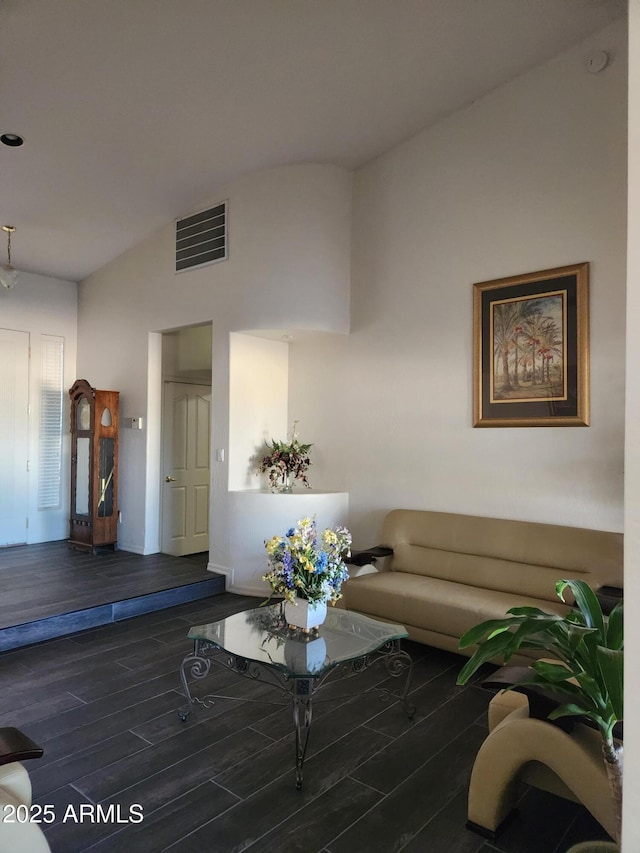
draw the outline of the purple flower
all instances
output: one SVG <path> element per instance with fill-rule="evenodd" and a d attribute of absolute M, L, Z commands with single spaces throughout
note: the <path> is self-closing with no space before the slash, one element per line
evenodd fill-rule
<path fill-rule="evenodd" d="M 292 554 L 286 550 L 283 556 L 283 575 L 287 588 L 292 589 L 294 588 L 293 570 L 292 561 Z"/>

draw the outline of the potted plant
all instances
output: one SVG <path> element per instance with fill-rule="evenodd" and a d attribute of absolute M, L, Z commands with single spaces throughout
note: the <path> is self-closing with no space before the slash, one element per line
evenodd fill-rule
<path fill-rule="evenodd" d="M 350 553 L 351 535 L 345 527 L 327 528 L 319 535 L 315 519 L 305 518 L 298 521 L 297 527 L 289 529 L 284 537 L 274 536 L 265 543 L 269 567 L 263 578 L 272 587 L 272 593 L 283 597 L 285 601 L 285 616 L 289 624 L 308 630 L 324 621 L 327 603 L 335 604 L 342 596 L 341 588 L 348 575 L 345 559 Z"/>
<path fill-rule="evenodd" d="M 269 453 L 264 455 L 258 466 L 258 473 L 268 472 L 268 477 L 271 491 L 291 492 L 294 480 L 298 479 L 308 488 L 311 488 L 305 473 L 311 464 L 309 453 L 312 444 L 301 444 L 298 438 L 297 429 L 298 421 L 294 421 L 290 438 L 286 441 L 278 441 L 272 440 Z"/>
<path fill-rule="evenodd" d="M 577 715 L 599 730 L 602 739 L 603 755 L 613 799 L 617 825 L 616 842 L 620 843 L 622 797 L 622 746 L 614 737 L 614 726 L 623 716 L 623 603 L 621 599 L 606 619 L 595 594 L 588 584 L 579 580 L 560 580 L 556 585 L 556 592 L 564 603 L 564 590 L 569 589 L 575 598 L 575 607 L 564 616 L 545 612 L 535 607 L 517 607 L 510 609 L 505 617 L 486 621 L 469 630 L 460 639 L 460 648 L 478 646 L 458 675 L 458 684 L 465 684 L 483 663 L 504 658 L 505 664 L 519 649 L 532 649 L 546 654 L 557 662 L 539 660 L 531 664 L 530 675 L 518 684 L 537 686 L 557 696 L 560 705 L 548 715 L 550 719 Z"/>

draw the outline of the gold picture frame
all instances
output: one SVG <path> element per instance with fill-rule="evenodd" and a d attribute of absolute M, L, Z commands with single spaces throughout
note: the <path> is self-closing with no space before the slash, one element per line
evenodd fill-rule
<path fill-rule="evenodd" d="M 473 427 L 589 426 L 589 263 L 577 264 L 474 284 L 474 349 L 473 366 L 474 378 Z"/>

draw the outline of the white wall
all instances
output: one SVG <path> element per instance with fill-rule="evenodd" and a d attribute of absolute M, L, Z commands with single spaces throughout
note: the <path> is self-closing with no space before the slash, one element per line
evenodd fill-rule
<path fill-rule="evenodd" d="M 621 20 L 574 49 L 533 70 L 380 157 L 356 174 L 352 231 L 350 227 L 350 175 L 333 167 L 295 166 L 246 176 L 203 203 L 229 198 L 231 260 L 177 277 L 172 272 L 173 226 L 168 226 L 80 285 L 79 371 L 96 385 L 121 389 L 122 415 L 146 413 L 150 332 L 212 320 L 214 325 L 214 447 L 229 448 L 230 367 L 228 333 L 248 329 L 314 329 L 344 333 L 349 330 L 348 294 L 351 273 L 351 333 L 338 343 L 316 339 L 291 345 L 289 416 L 301 419 L 301 437 L 315 443 L 312 481 L 315 488 L 349 490 L 351 526 L 358 546 L 375 543 L 383 513 L 393 506 L 423 507 L 619 530 L 623 527 L 623 451 L 626 139 L 626 33 Z M 582 261 L 591 263 L 591 428 L 472 429 L 472 283 Z M 123 529 L 130 547 L 154 548 L 145 528 L 145 483 L 156 482 L 149 436 L 125 434 L 121 446 Z M 212 477 L 212 539 L 216 563 L 229 566 L 231 554 L 227 464 L 214 466 Z M 585 59 L 593 48 L 608 50 L 612 61 L 601 75 L 587 73 Z"/>
<path fill-rule="evenodd" d="M 392 507 L 414 507 L 617 530 L 623 527 L 623 457 L 626 211 L 626 31 L 622 20 L 575 49 L 530 72 L 380 157 L 355 175 L 354 196 L 351 333 L 346 340 L 341 376 L 348 390 L 337 418 L 328 421 L 325 410 L 312 434 L 319 447 L 341 448 L 334 471 L 337 485 L 350 493 L 350 521 L 357 547 L 375 544 L 383 514 Z M 472 429 L 472 283 L 555 267 L 587 260 L 591 265 L 591 428 Z M 292 349 L 292 372 L 297 371 L 296 350 L 304 361 L 308 385 L 317 389 L 336 376 L 325 369 L 321 349 L 310 360 L 299 347 Z M 598 76 L 587 72 L 584 60 L 592 47 L 610 52 L 610 66 Z M 291 406 L 298 403 L 293 381 Z M 298 391 L 307 403 L 307 388 Z"/>
<path fill-rule="evenodd" d="M 230 493 L 229 531 L 230 539 L 229 559 L 227 564 L 211 564 L 214 570 L 225 575 L 227 591 L 266 597 L 270 594 L 270 586 L 261 579 L 268 565 L 264 543 L 274 535 L 284 536 L 287 530 L 305 517 L 315 517 L 319 531 L 329 527 L 347 524 L 349 499 L 347 493 L 309 491 L 303 488 L 296 488 L 291 494 L 276 494 L 257 490 L 237 491 Z"/>
<path fill-rule="evenodd" d="M 638 153 L 640 149 L 640 0 L 633 0 L 630 4 L 629 35 L 629 136 L 627 314 L 627 353 L 625 476 L 625 692 L 625 756 L 623 822 L 623 850 L 627 853 L 640 850 L 640 813 L 636 806 L 640 793 L 640 685 L 637 675 L 637 662 L 640 656 L 640 387 L 638 380 L 638 368 L 640 364 L 640 337 L 637 332 L 636 323 L 640 313 L 640 159 Z"/>
<path fill-rule="evenodd" d="M 288 433 L 287 417 L 288 409 L 288 344 L 281 341 L 264 339 L 245 334 L 231 333 L 230 341 L 229 446 L 228 450 L 229 490 L 258 490 L 267 486 L 266 475 L 256 475 L 255 464 L 264 445 L 272 440 L 284 440 Z"/>
<path fill-rule="evenodd" d="M 360 381 L 371 381 L 363 378 L 368 369 L 367 365 L 361 365 L 361 376 L 355 376 L 355 387 L 347 379 L 346 370 L 351 336 L 322 334 L 309 337 L 298 337 L 290 344 L 289 397 L 289 423 L 297 419 L 300 442 L 313 444 L 310 454 L 311 466 L 308 472 L 308 480 L 313 489 L 346 491 L 354 475 L 349 460 L 354 443 L 359 442 L 363 433 L 377 429 L 378 419 L 387 417 L 385 411 L 368 405 L 354 409 L 350 403 Z"/>
<path fill-rule="evenodd" d="M 351 173 L 333 166 L 299 165 L 265 171 L 241 178 L 203 201 L 202 208 L 223 199 L 229 199 L 229 261 L 178 275 L 173 273 L 174 225 L 170 224 L 79 285 L 79 370 L 95 386 L 121 390 L 121 417 L 147 416 L 147 431 L 122 430 L 120 450 L 120 505 L 123 517 L 120 538 L 123 548 L 148 552 L 159 549 L 157 529 L 152 520 L 158 513 L 159 455 L 152 448 L 159 447 L 159 406 L 155 386 L 161 373 L 156 332 L 213 321 L 213 448 L 229 449 L 229 333 L 249 329 L 313 329 L 347 332 L 349 324 Z M 227 462 L 212 467 L 211 534 L 212 560 L 223 566 L 230 566 L 228 482 Z M 152 402 L 147 393 L 149 375 L 154 386 Z"/>
<path fill-rule="evenodd" d="M 69 419 L 69 400 L 67 392 L 77 377 L 76 371 L 77 319 L 77 283 L 70 282 L 20 271 L 18 283 L 10 292 L 0 288 L 0 327 L 29 332 L 31 351 L 29 389 L 30 414 L 29 419 L 29 449 L 30 469 L 28 483 L 28 514 L 29 518 L 28 543 L 68 539 L 70 454 Z M 38 510 L 40 394 L 41 384 L 41 335 L 53 335 L 64 339 L 64 395 L 62 461 L 62 498 L 58 509 Z"/>
<path fill-rule="evenodd" d="M 194 326 L 181 328 L 177 331 L 163 334 L 162 343 L 162 376 L 165 381 L 191 382 L 209 385 L 211 381 L 212 357 L 212 328 L 211 324 L 200 326 Z"/>

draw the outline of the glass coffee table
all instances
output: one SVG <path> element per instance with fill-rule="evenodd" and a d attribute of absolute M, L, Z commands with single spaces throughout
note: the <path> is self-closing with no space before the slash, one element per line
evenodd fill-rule
<path fill-rule="evenodd" d="M 373 688 L 383 700 L 399 699 L 408 718 L 414 718 L 415 707 L 408 698 L 412 672 L 412 661 L 408 653 L 400 648 L 400 640 L 409 635 L 403 626 L 382 622 L 351 611 L 329 608 L 324 624 L 309 634 L 288 627 L 281 603 L 237 613 L 217 622 L 191 628 L 187 636 L 194 641 L 194 651 L 182 660 L 181 679 L 187 702 L 177 713 L 185 721 L 195 704 L 210 708 L 218 698 L 235 698 L 212 694 L 199 698 L 192 695 L 188 681 L 207 677 L 213 662 L 231 670 L 240 676 L 278 688 L 283 697 L 280 701 L 262 700 L 271 704 L 292 706 L 295 735 L 296 787 L 302 788 L 303 768 L 312 721 L 312 700 L 331 684 L 343 683 L 376 665 L 382 665 L 389 676 L 401 680 L 399 690 L 387 681 Z M 358 695 L 359 691 L 353 690 L 340 696 L 331 695 L 331 699 L 343 699 Z"/>

